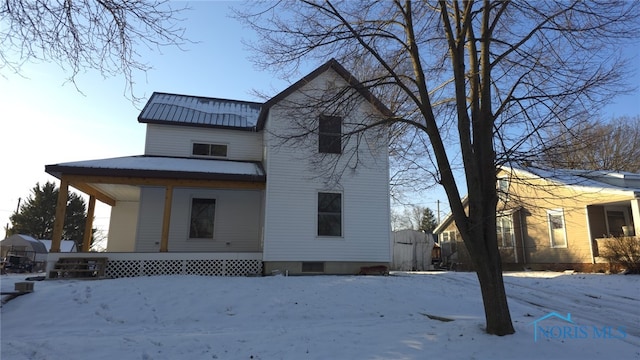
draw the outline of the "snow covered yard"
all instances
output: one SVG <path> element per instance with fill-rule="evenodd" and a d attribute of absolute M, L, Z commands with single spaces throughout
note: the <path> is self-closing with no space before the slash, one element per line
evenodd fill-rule
<path fill-rule="evenodd" d="M 484 318 L 478 283 L 474 273 L 433 272 L 429 273 L 396 273 L 391 276 L 334 276 L 222 278 L 218 277 L 170 276 L 91 281 L 65 280 L 36 282 L 34 293 L 20 296 L 1 307 L 1 358 L 5 360 L 36 359 L 332 359 L 531 359 L 640 358 L 640 275 L 572 274 L 540 272 L 506 273 L 505 280 L 516 334 L 502 338 L 483 333 Z M 1 275 L 1 291 L 13 291 L 15 281 L 24 281 L 26 275 Z"/>

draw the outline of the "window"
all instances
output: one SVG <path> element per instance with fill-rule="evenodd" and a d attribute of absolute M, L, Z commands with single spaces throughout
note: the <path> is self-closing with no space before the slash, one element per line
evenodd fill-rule
<path fill-rule="evenodd" d="M 514 234 L 513 229 L 513 221 L 511 215 L 499 215 L 496 219 L 497 237 L 498 247 L 509 248 L 513 247 Z"/>
<path fill-rule="evenodd" d="M 342 145 L 341 141 L 342 133 L 342 117 L 321 115 L 319 119 L 319 153 L 329 153 L 340 154 L 342 151 Z"/>
<path fill-rule="evenodd" d="M 605 209 L 607 229 L 609 235 L 616 236 L 620 236 L 624 235 L 623 228 L 625 226 L 629 226 L 630 224 L 628 212 L 624 207 L 606 207 Z"/>
<path fill-rule="evenodd" d="M 324 271 L 324 263 L 322 262 L 302 262 L 302 269 L 301 269 L 303 273 L 323 273 Z"/>
<path fill-rule="evenodd" d="M 509 183 L 509 179 L 506 177 L 502 177 L 497 179 L 497 191 L 499 200 L 503 201 L 504 202 L 508 200 Z"/>
<path fill-rule="evenodd" d="M 457 251 L 457 244 L 456 246 L 457 235 L 455 229 L 450 231 L 445 231 L 440 234 L 440 240 L 439 244 L 441 248 L 442 254 L 445 256 L 449 256 Z"/>
<path fill-rule="evenodd" d="M 193 143 L 193 147 L 192 154 L 202 156 L 223 157 L 227 157 L 227 145 L 219 144 L 194 143 Z"/>
<path fill-rule="evenodd" d="M 320 192 L 318 195 L 318 203 L 317 236 L 335 236 L 337 237 L 342 236 L 342 194 L 338 193 L 330 193 Z"/>
<path fill-rule="evenodd" d="M 213 199 L 192 198 L 191 214 L 189 238 L 202 238 L 213 239 L 214 231 L 215 205 L 217 200 Z"/>
<path fill-rule="evenodd" d="M 563 247 L 567 247 L 567 239 L 566 235 L 564 214 L 562 209 L 558 210 L 548 210 L 547 215 L 549 227 L 551 246 L 553 248 Z"/>

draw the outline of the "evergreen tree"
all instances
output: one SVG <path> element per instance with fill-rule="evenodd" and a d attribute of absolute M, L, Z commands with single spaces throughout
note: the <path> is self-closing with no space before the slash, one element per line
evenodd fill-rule
<path fill-rule="evenodd" d="M 422 217 L 419 229 L 425 232 L 430 233 L 434 230 L 437 225 L 437 221 L 435 216 L 433 212 L 430 208 L 426 207 L 423 210 L 423 212 Z"/>
<path fill-rule="evenodd" d="M 38 183 L 31 191 L 31 195 L 26 200 L 10 218 L 11 226 L 8 230 L 7 235 L 20 234 L 29 235 L 37 239 L 51 239 L 53 234 L 56 206 L 59 190 L 53 182 L 48 182 L 42 186 Z M 70 192 L 67 201 L 67 206 L 62 238 L 75 240 L 78 249 L 82 246 L 86 216 L 86 207 L 84 199 L 75 193 Z"/>

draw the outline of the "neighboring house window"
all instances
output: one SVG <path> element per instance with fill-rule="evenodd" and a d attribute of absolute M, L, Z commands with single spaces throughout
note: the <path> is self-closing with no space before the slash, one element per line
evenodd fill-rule
<path fill-rule="evenodd" d="M 319 153 L 329 153 L 340 154 L 342 151 L 342 144 L 341 140 L 342 136 L 342 118 L 337 116 L 331 116 L 321 115 L 319 119 Z"/>
<path fill-rule="evenodd" d="M 607 229 L 609 235 L 614 236 L 620 236 L 624 235 L 623 226 L 629 225 L 629 219 L 628 212 L 624 208 L 616 207 L 609 207 L 605 208 Z"/>
<path fill-rule="evenodd" d="M 456 230 L 450 231 L 445 231 L 440 234 L 440 245 L 443 253 L 447 256 L 451 255 L 457 251 L 456 242 Z"/>
<path fill-rule="evenodd" d="M 216 200 L 214 199 L 192 198 L 191 214 L 189 238 L 202 238 L 213 239 L 214 231 L 215 208 Z"/>
<path fill-rule="evenodd" d="M 547 215 L 550 235 L 551 247 L 567 247 L 567 240 L 565 224 L 564 214 L 562 209 L 558 210 L 548 210 Z"/>
<path fill-rule="evenodd" d="M 496 219 L 497 237 L 498 247 L 509 248 L 513 247 L 514 234 L 513 229 L 513 220 L 511 215 L 498 215 Z"/>
<path fill-rule="evenodd" d="M 317 236 L 342 236 L 342 193 L 336 193 L 318 192 L 318 203 Z"/>
<path fill-rule="evenodd" d="M 202 156 L 223 157 L 227 157 L 227 145 L 221 144 L 194 143 L 193 142 L 193 147 L 192 154 L 195 155 Z"/>
<path fill-rule="evenodd" d="M 508 197 L 509 185 L 509 181 L 508 177 L 502 177 L 497 179 L 497 186 L 498 198 L 503 201 L 507 201 Z"/>

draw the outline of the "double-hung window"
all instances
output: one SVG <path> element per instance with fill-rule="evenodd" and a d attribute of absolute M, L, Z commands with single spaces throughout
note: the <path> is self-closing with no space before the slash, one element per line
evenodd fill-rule
<path fill-rule="evenodd" d="M 329 153 L 338 154 L 342 153 L 342 118 L 337 116 L 320 115 L 319 120 L 319 142 L 318 140 L 319 147 L 318 149 L 320 153 Z"/>
<path fill-rule="evenodd" d="M 338 237 L 342 236 L 342 193 L 319 192 L 318 195 L 317 220 L 317 236 L 327 236 Z"/>
<path fill-rule="evenodd" d="M 206 239 L 213 239 L 214 235 L 214 231 L 215 209 L 216 199 L 194 198 L 192 199 L 191 210 L 190 223 L 189 238 Z"/>
<path fill-rule="evenodd" d="M 551 248 L 567 248 L 567 239 L 565 223 L 564 213 L 562 209 L 556 210 L 548 210 L 547 215 L 550 237 Z"/>
<path fill-rule="evenodd" d="M 509 248 L 513 247 L 514 234 L 513 229 L 513 221 L 511 215 L 498 215 L 496 218 L 496 222 L 497 238 L 498 246 L 504 248 Z"/>

